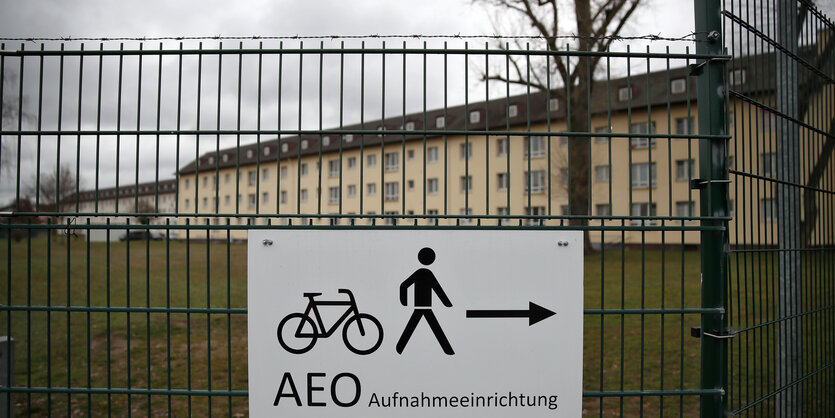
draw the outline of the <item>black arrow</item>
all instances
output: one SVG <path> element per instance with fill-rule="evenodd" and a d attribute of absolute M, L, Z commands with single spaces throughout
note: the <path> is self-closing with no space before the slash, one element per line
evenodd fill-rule
<path fill-rule="evenodd" d="M 530 301 L 528 310 L 466 310 L 466 318 L 529 318 L 529 326 L 555 315 L 555 312 L 540 306 Z"/>

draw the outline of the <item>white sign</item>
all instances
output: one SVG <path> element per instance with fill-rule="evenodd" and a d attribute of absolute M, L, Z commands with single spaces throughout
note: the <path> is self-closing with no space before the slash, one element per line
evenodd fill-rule
<path fill-rule="evenodd" d="M 249 413 L 254 416 L 331 417 L 418 417 L 435 416 L 488 417 L 529 416 L 576 417 L 582 414 L 583 273 L 582 233 L 577 231 L 307 230 L 253 230 L 249 231 L 248 276 Z"/>

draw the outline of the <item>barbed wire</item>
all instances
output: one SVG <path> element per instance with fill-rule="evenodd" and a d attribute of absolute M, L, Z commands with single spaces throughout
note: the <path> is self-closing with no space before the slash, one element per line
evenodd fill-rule
<path fill-rule="evenodd" d="M 263 40 L 322 40 L 395 39 L 461 39 L 518 40 L 576 40 L 583 39 L 598 40 L 627 41 L 644 40 L 652 42 L 657 41 L 680 42 L 701 42 L 696 36 L 707 33 L 701 32 L 693 32 L 677 37 L 658 34 L 650 34 L 631 36 L 614 35 L 601 37 L 587 36 L 581 36 L 572 34 L 551 36 L 537 35 L 502 35 L 498 34 L 488 35 L 444 34 L 399 34 L 333 35 L 311 35 L 239 36 L 216 35 L 210 36 L 166 36 L 144 37 L 12 37 L 0 36 L 0 41 L 41 42 L 82 42 L 86 41 L 111 42 L 137 41 L 141 42 L 160 41 L 172 41 L 237 40 L 241 41 L 248 40 L 256 41 Z"/>

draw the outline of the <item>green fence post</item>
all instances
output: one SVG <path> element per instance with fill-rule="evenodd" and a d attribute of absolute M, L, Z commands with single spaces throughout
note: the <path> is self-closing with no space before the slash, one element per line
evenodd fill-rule
<path fill-rule="evenodd" d="M 722 230 L 702 230 L 701 237 L 702 308 L 721 308 L 723 313 L 703 313 L 701 319 L 701 389 L 723 389 L 724 395 L 702 395 L 700 404 L 702 417 L 723 417 L 727 410 L 727 339 L 727 317 L 724 313 L 727 298 L 726 293 L 727 269 L 726 264 L 727 222 L 723 220 L 702 220 L 702 226 L 724 226 Z M 728 213 L 728 182 L 726 147 L 726 139 L 699 139 L 700 207 L 702 217 L 726 217 Z M 699 63 L 695 70 L 698 74 L 698 123 L 700 135 L 726 135 L 725 120 L 724 61 L 709 59 Z M 694 0 L 695 26 L 697 37 L 697 53 L 723 56 L 723 45 L 720 12 L 721 2 L 717 0 Z"/>

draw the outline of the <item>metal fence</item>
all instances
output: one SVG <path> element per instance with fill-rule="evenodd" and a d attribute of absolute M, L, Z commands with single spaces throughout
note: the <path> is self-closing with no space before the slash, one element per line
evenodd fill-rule
<path fill-rule="evenodd" d="M 832 55 L 833 22 L 807 1 L 749 2 L 727 2 L 722 13 L 727 45 L 734 59 L 727 70 L 742 82 L 730 86 L 729 97 L 732 140 L 728 150 L 737 157 L 730 168 L 732 183 L 730 194 L 735 223 L 729 232 L 733 245 L 729 251 L 728 322 L 737 337 L 731 340 L 727 367 L 729 403 L 727 409 L 737 415 L 816 416 L 831 415 L 833 387 L 832 281 L 833 277 L 833 200 L 835 173 L 830 162 L 835 144 L 833 116 L 835 68 Z"/>
<path fill-rule="evenodd" d="M 766 6 L 749 13 L 749 4 L 729 4 L 721 15 L 717 1 L 697 9 L 696 51 L 577 52 L 446 41 L 389 43 L 373 39 L 352 46 L 336 39 L 310 47 L 310 41 L 134 43 L 3 44 L 0 48 L 3 183 L 12 202 L 5 208 L 0 269 L 0 334 L 14 338 L 14 357 L 1 358 L 14 381 L 0 389 L 14 398 L 3 407 L 17 415 L 239 415 L 247 410 L 246 279 L 247 229 L 577 229 L 586 231 L 583 410 L 593 415 L 716 415 L 726 411 L 767 415 L 801 406 L 814 416 L 830 409 L 832 351 L 830 284 L 832 273 L 832 104 L 831 22 L 805 1 L 795 43 L 773 41 L 777 21 Z M 793 151 L 786 151 L 768 126 L 794 130 Z M 794 65 L 797 85 L 785 87 L 777 65 Z M 580 75 L 577 84 L 560 82 L 556 61 Z M 494 77 L 544 80 L 546 88 L 495 81 Z M 781 271 L 800 281 L 789 285 Z"/>

